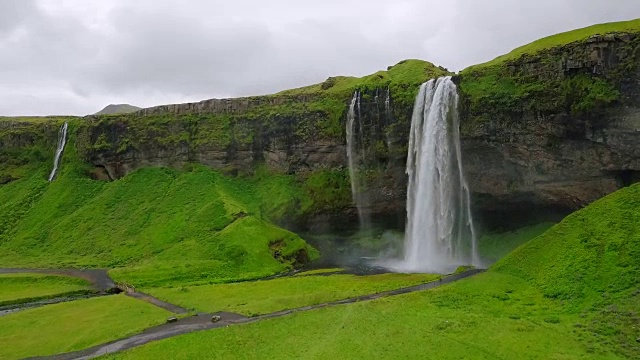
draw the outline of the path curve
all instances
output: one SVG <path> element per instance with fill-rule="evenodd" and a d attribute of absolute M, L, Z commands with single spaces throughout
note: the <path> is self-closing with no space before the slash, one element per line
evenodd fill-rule
<path fill-rule="evenodd" d="M 108 292 L 113 289 L 117 288 L 116 284 L 109 276 L 106 269 L 43 269 L 21 268 L 0 268 L 0 274 L 23 273 L 27 273 L 46 274 L 67 276 L 79 278 L 89 281 L 99 292 Z"/>
<path fill-rule="evenodd" d="M 0 274 L 24 273 L 45 274 L 68 276 L 79 278 L 89 281 L 97 291 L 103 294 L 110 294 L 122 292 L 126 295 L 146 302 L 177 314 L 186 314 L 188 310 L 176 305 L 163 301 L 145 293 L 135 291 L 135 289 L 127 287 L 119 287 L 108 274 L 107 269 L 40 269 L 18 268 L 0 268 Z M 50 304 L 43 301 L 40 306 Z M 58 300 L 50 303 L 57 303 L 62 301 Z M 71 298 L 67 301 L 77 300 Z M 23 306 L 26 308 L 35 306 Z"/>
<path fill-rule="evenodd" d="M 230 313 L 202 314 L 181 319 L 174 323 L 165 324 L 150 328 L 139 334 L 79 351 L 45 357 L 35 357 L 29 359 L 74 360 L 81 360 L 92 359 L 104 355 L 134 348 L 156 341 L 193 332 L 218 328 L 232 325 L 252 323 L 257 321 L 285 316 L 294 313 L 339 305 L 372 300 L 403 294 L 432 289 L 447 284 L 484 272 L 484 269 L 473 269 L 465 272 L 444 277 L 432 282 L 398 289 L 325 303 L 271 313 L 250 318 L 237 314 Z M 210 321 L 213 315 L 220 315 L 220 321 L 214 323 Z"/>

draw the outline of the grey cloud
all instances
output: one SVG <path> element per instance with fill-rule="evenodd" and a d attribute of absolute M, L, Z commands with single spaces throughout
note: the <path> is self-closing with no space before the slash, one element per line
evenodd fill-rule
<path fill-rule="evenodd" d="M 243 23 L 229 21 L 208 23 L 204 21 L 198 22 L 183 16 L 152 11 L 144 12 L 137 9 L 122 9 L 112 13 L 111 19 L 117 33 L 107 40 L 104 46 L 108 51 L 104 52 L 105 56 L 100 62 L 101 68 L 95 68 L 97 83 L 112 91 L 150 88 L 168 91 L 189 92 L 204 92 L 234 86 L 234 80 L 267 52 L 271 41 L 269 30 L 259 24 Z"/>
<path fill-rule="evenodd" d="M 14 30 L 35 13 L 36 8 L 33 0 L 6 0 L 0 3 L 0 36 L 5 35 Z"/>
<path fill-rule="evenodd" d="M 640 17 L 637 0 L 563 0 L 539 0 L 535 2 L 504 0 L 404 0 L 392 1 L 330 0 L 310 2 L 279 0 L 267 2 L 252 0 L 218 1 L 140 0 L 136 1 L 114 0 L 91 4 L 84 0 L 48 1 L 10 1 L 0 3 L 0 114 L 46 114 L 59 113 L 84 114 L 96 111 L 108 103 L 127 102 L 141 106 L 152 106 L 160 103 L 193 101 L 213 97 L 238 96 L 268 93 L 318 82 L 335 75 L 361 76 L 385 68 L 407 58 L 421 58 L 455 70 L 491 59 L 516 47 L 541 37 L 595 23 Z"/>

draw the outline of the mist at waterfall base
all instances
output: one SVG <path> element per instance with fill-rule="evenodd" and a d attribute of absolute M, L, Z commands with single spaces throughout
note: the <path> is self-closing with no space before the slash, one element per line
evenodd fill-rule
<path fill-rule="evenodd" d="M 402 258 L 393 260 L 380 260 L 376 264 L 401 272 L 450 273 L 460 266 L 468 265 L 480 266 L 476 236 L 471 211 L 469 190 L 463 172 L 457 108 L 458 104 L 457 88 L 449 76 L 423 83 L 415 100 L 411 124 L 406 171 L 408 176 L 407 201 L 407 218 L 403 254 Z"/>

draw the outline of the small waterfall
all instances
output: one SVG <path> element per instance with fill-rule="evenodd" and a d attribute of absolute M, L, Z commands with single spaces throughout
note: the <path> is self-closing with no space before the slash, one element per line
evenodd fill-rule
<path fill-rule="evenodd" d="M 407 218 L 404 257 L 400 264 L 391 266 L 403 271 L 448 273 L 463 265 L 480 266 L 477 250 L 476 236 L 471 213 L 469 189 L 463 174 L 457 109 L 458 101 L 457 89 L 449 76 L 435 80 L 431 80 L 421 86 L 415 102 L 411 125 L 406 172 L 408 176 L 407 205 Z"/>
<path fill-rule="evenodd" d="M 386 124 L 390 124 L 391 122 L 391 98 L 390 89 L 391 88 L 387 87 L 385 97 L 385 120 Z M 385 135 L 386 142 L 387 146 L 387 149 L 391 149 L 392 143 L 391 145 L 391 141 L 388 131 Z"/>
<path fill-rule="evenodd" d="M 385 115 L 388 117 L 390 117 L 391 112 L 390 107 L 390 101 L 391 99 L 389 86 L 386 90 L 385 101 Z"/>
<path fill-rule="evenodd" d="M 59 131 L 58 139 L 58 143 L 55 155 L 53 168 L 48 178 L 49 182 L 53 181 L 57 175 L 58 170 L 61 158 L 64 151 L 64 148 L 66 144 L 67 138 L 67 134 L 68 124 L 65 122 L 61 127 Z"/>
<path fill-rule="evenodd" d="M 352 198 L 357 208 L 359 219 L 360 228 L 365 230 L 369 225 L 369 221 L 368 217 L 365 213 L 365 208 L 368 202 L 364 189 L 364 185 L 363 180 L 359 173 L 359 168 L 364 160 L 365 156 L 365 150 L 363 144 L 363 125 L 361 119 L 360 101 L 361 99 L 360 92 L 356 91 L 352 98 L 347 116 L 346 130 L 347 144 L 347 154 L 352 194 Z M 356 119 L 358 123 L 358 129 L 356 132 Z"/>

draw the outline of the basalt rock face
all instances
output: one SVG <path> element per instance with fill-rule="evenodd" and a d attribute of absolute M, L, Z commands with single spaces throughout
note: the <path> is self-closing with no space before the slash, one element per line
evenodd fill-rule
<path fill-rule="evenodd" d="M 86 117 L 78 129 L 77 146 L 81 158 L 95 167 L 91 174 L 94 179 L 119 179 L 140 168 L 152 166 L 167 166 L 181 168 L 193 163 L 199 163 L 232 175 L 251 175 L 259 167 L 265 167 L 270 171 L 295 175 L 301 184 L 318 172 L 346 174 L 348 165 L 344 130 L 348 99 L 340 99 L 340 111 L 337 120 L 339 132 L 332 134 L 326 130 L 326 125 L 335 115 L 313 106 L 313 96 L 286 96 L 281 98 L 214 99 L 192 104 L 170 105 L 141 110 L 137 113 L 116 117 Z M 362 137 L 358 140 L 364 142 L 367 173 L 367 193 L 373 205 L 365 210 L 378 218 L 392 217 L 395 225 L 404 208 L 406 180 L 404 174 L 404 159 L 406 155 L 406 140 L 409 128 L 410 107 L 395 109 L 386 89 L 363 90 L 358 127 L 362 125 Z M 282 219 L 281 223 L 293 229 L 324 231 L 332 229 L 350 228 L 357 223 L 357 213 L 349 197 L 327 202 L 320 198 L 310 212 L 297 219 Z M 329 182 L 319 185 L 349 195 L 348 177 L 346 182 Z M 281 107 L 285 110 L 265 113 L 260 110 Z M 291 114 L 285 108 L 297 108 L 301 111 Z"/>
<path fill-rule="evenodd" d="M 640 36 L 619 34 L 593 38 L 493 65 L 468 69 L 455 78 L 460 91 L 460 113 L 464 168 L 471 190 L 476 216 L 489 226 L 506 226 L 557 218 L 640 178 L 640 87 Z M 76 125 L 76 147 L 80 158 L 94 166 L 91 176 L 97 179 L 118 179 L 139 168 L 151 166 L 182 167 L 191 163 L 200 163 L 230 174 L 251 174 L 259 167 L 296 176 L 301 184 L 320 172 L 345 175 L 347 166 L 345 130 L 346 117 L 352 90 L 328 95 L 292 94 L 234 99 L 209 100 L 198 103 L 161 106 L 126 115 L 87 117 Z M 417 93 L 417 85 L 391 87 L 389 105 L 385 98 L 386 86 L 360 88 L 362 95 L 360 120 L 363 128 L 362 141 L 365 145 L 367 195 L 371 204 L 366 210 L 375 220 L 402 227 L 405 216 L 406 184 L 405 166 L 412 105 L 409 95 Z M 349 182 L 333 180 L 315 186 L 337 192 L 329 202 L 316 198 L 318 205 L 297 219 L 288 219 L 291 228 L 324 230 L 357 225 L 357 212 L 351 201 Z M 443 68 L 430 76 L 446 75 Z M 327 81 L 322 90 L 335 85 Z"/>
<path fill-rule="evenodd" d="M 498 67 L 464 72 L 459 80 L 463 100 L 462 123 L 464 163 L 467 177 L 474 194 L 475 205 L 487 222 L 501 225 L 506 222 L 566 214 L 624 186 L 640 180 L 640 68 L 640 36 L 623 34 L 593 37 L 585 41 L 549 50 L 534 56 L 527 56 Z M 510 98 L 506 98 L 497 90 L 479 99 L 472 87 L 496 74 L 500 77 L 498 81 L 512 86 Z M 491 111 L 480 103 L 484 101 L 491 103 Z M 525 86 L 530 90 L 516 94 Z"/>
<path fill-rule="evenodd" d="M 20 169 L 28 167 L 36 163 L 50 162 L 53 156 L 57 142 L 57 138 L 60 125 L 58 119 L 48 122 L 37 123 L 10 119 L 4 119 L 0 118 L 0 186 L 18 179 L 25 172 Z M 50 152 L 47 150 L 54 149 Z"/>
<path fill-rule="evenodd" d="M 265 164 L 270 170 L 287 173 L 305 173 L 321 167 L 332 168 L 345 166 L 345 153 L 343 141 L 320 133 L 317 123 L 326 119 L 328 115 L 322 111 L 306 110 L 299 114 L 273 114 L 257 119 L 247 113 L 252 108 L 247 99 L 228 99 L 223 100 L 210 100 L 197 104 L 171 105 L 141 110 L 135 114 L 115 119 L 103 119 L 99 117 L 88 117 L 79 132 L 79 149 L 83 158 L 94 165 L 105 168 L 111 179 L 118 179 L 139 168 L 153 166 L 164 166 L 181 167 L 189 163 L 199 163 L 232 174 L 252 174 L 258 166 Z"/>

